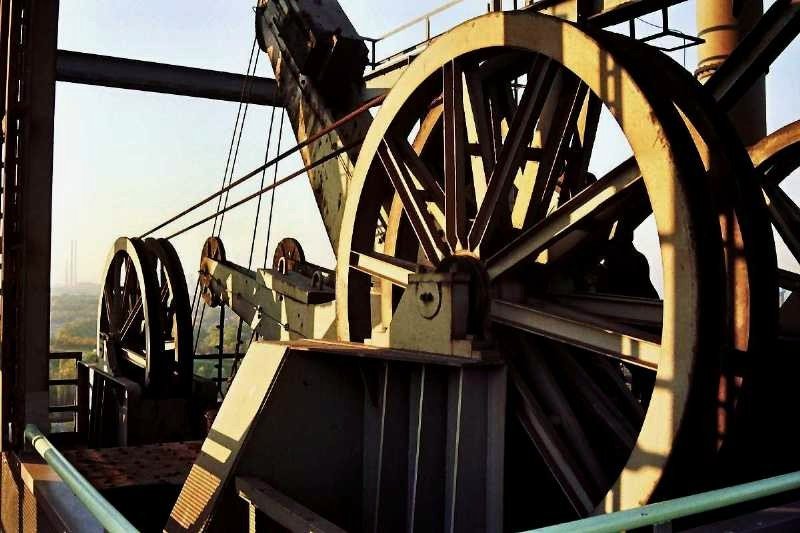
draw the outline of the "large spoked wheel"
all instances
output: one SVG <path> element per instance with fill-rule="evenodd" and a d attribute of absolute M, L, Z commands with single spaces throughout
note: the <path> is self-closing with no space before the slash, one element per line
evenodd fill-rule
<path fill-rule="evenodd" d="M 648 501 L 667 469 L 693 468 L 688 475 L 700 478 L 709 467 L 703 463 L 715 449 L 707 437 L 680 431 L 696 391 L 716 390 L 715 375 L 706 368 L 730 342 L 723 331 L 735 312 L 724 292 L 728 279 L 719 227 L 700 154 L 674 105 L 638 82 L 624 58 L 566 21 L 532 14 L 495 13 L 469 21 L 436 40 L 404 73 L 385 100 L 362 147 L 345 207 L 337 259 L 337 312 L 340 338 L 359 341 L 371 336 L 371 327 L 389 327 L 410 273 L 470 268 L 489 282 L 482 298 L 474 298 L 473 338 L 492 341 L 510 366 L 506 451 L 506 526 L 513 528 L 529 527 L 533 514 L 545 522 L 591 513 L 605 499 L 607 509 L 626 508 Z M 593 134 L 603 106 L 610 111 L 630 146 L 634 158 L 597 179 L 588 172 L 595 142 Z M 648 261 L 632 245 L 631 211 L 652 212 L 659 239 L 662 299 L 651 283 Z M 697 444 L 695 456 L 675 465 L 672 449 Z M 530 511 L 534 493 L 542 508 Z"/>
<path fill-rule="evenodd" d="M 164 339 L 164 357 L 166 358 L 169 383 L 184 395 L 188 395 L 191 391 L 193 370 L 193 359 L 194 353 L 191 308 L 186 280 L 178 255 L 171 243 L 165 239 L 146 239 L 146 244 L 154 262 L 158 290 L 159 314 L 162 338 Z"/>
<path fill-rule="evenodd" d="M 780 250 L 777 273 L 779 286 L 783 289 L 780 299 L 773 299 L 773 306 L 778 303 L 779 327 L 776 341 L 767 355 L 773 364 L 760 366 L 761 395 L 753 398 L 754 413 L 746 430 L 753 438 L 741 455 L 745 457 L 761 457 L 763 464 L 757 474 L 762 477 L 798 470 L 800 465 L 793 441 L 793 429 L 785 425 L 785 408 L 794 403 L 795 379 L 800 371 L 800 272 L 800 208 L 797 203 L 797 178 L 800 171 L 800 120 L 781 128 L 750 147 L 749 152 L 757 171 L 775 231 L 780 238 L 775 241 Z"/>
<path fill-rule="evenodd" d="M 105 363 L 113 375 L 128 378 L 147 388 L 164 374 L 157 369 L 164 343 L 158 314 L 159 302 L 154 266 L 144 243 L 139 239 L 122 237 L 117 240 L 108 256 L 98 310 L 98 327 L 97 352 L 99 360 Z"/>
<path fill-rule="evenodd" d="M 800 263 L 800 208 L 790 195 L 782 186 L 785 180 L 800 169 L 800 120 L 778 130 L 750 148 L 750 154 L 761 178 L 761 183 L 768 205 L 773 225 L 783 241 L 787 250 L 796 263 Z M 788 297 L 781 315 L 782 330 L 784 334 L 800 338 L 800 274 L 782 268 L 779 272 L 779 283 L 782 288 L 793 293 Z"/>
<path fill-rule="evenodd" d="M 629 60 L 643 76 L 639 78 L 651 93 L 674 102 L 691 132 L 707 172 L 706 181 L 715 203 L 707 208 L 717 214 L 722 238 L 727 279 L 725 297 L 732 312 L 728 317 L 726 338 L 733 349 L 722 353 L 714 371 L 719 386 L 705 395 L 706 401 L 694 401 L 695 417 L 683 426 L 698 434 L 715 428 L 718 453 L 715 459 L 717 474 L 698 485 L 694 480 L 677 480 L 678 492 L 689 492 L 748 481 L 787 471 L 787 462 L 778 454 L 773 442 L 789 438 L 784 425 L 774 418 L 777 406 L 791 400 L 786 393 L 792 387 L 776 387 L 777 376 L 796 375 L 797 366 L 775 346 L 779 311 L 775 305 L 778 283 L 775 247 L 767 206 L 762 200 L 770 186 L 763 176 L 766 171 L 775 176 L 771 183 L 780 183 L 777 172 L 790 172 L 792 156 L 799 163 L 797 146 L 791 149 L 787 132 L 776 132 L 773 142 L 763 141 L 760 145 L 771 145 L 766 151 L 783 153 L 774 159 L 769 171 L 762 167 L 755 169 L 733 126 L 708 92 L 679 65 L 653 48 L 609 32 L 597 32 L 597 38 Z M 776 212 L 797 213 L 778 191 L 775 201 L 770 200 L 773 221 L 778 227 L 785 218 Z M 715 421 L 703 406 L 712 403 L 716 397 L 717 402 Z M 683 454 L 695 454 L 692 448 L 684 448 Z"/>

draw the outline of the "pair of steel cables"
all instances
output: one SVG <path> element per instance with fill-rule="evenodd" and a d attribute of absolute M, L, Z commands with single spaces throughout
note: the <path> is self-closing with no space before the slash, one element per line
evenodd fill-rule
<path fill-rule="evenodd" d="M 327 127 L 286 151 L 281 152 L 285 119 L 285 111 L 281 109 L 277 146 L 274 156 L 270 160 L 269 155 L 273 137 L 276 107 L 273 106 L 270 114 L 264 163 L 236 180 L 234 176 L 249 105 L 249 95 L 256 73 L 260 54 L 256 47 L 258 43 L 254 40 L 251 48 L 246 75 L 242 83 L 240 98 L 220 189 L 142 234 L 142 238 L 149 236 L 182 218 L 217 198 L 217 207 L 215 212 L 171 233 L 166 238 L 171 239 L 213 220 L 212 236 L 221 236 L 225 213 L 255 199 L 257 203 L 248 262 L 248 269 L 252 268 L 263 194 L 271 192 L 263 268 L 267 267 L 276 188 L 326 162 L 338 157 L 359 146 L 363 139 L 342 147 L 279 179 L 278 178 L 279 163 L 284 159 L 328 135 L 344 124 L 382 103 L 384 95 L 370 99 Z M 195 336 L 193 351 L 197 352 L 206 304 L 201 305 L 201 294 L 198 278 L 192 300 L 192 319 Z M 230 190 L 259 175 L 261 176 L 259 190 L 229 205 Z M 243 322 L 241 318 L 237 329 L 236 360 L 240 353 Z M 265 186 L 266 171 L 273 167 L 273 179 L 270 185 Z M 220 353 L 222 353 L 222 330 L 220 336 Z M 223 318 L 219 327 L 223 327 Z"/>

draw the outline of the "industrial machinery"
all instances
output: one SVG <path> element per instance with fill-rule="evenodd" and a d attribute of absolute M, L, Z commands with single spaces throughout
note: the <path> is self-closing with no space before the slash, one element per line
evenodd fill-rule
<path fill-rule="evenodd" d="M 509 12 L 495 8 L 382 63 L 375 60 L 374 41 L 360 36 L 335 0 L 260 0 L 255 10 L 256 42 L 272 63 L 279 99 L 295 132 L 297 146 L 275 158 L 299 151 L 305 167 L 280 182 L 307 174 L 336 260 L 335 271 L 310 263 L 295 238 L 281 239 L 268 269 L 231 262 L 217 233 L 203 243 L 194 299 L 177 255 L 167 238 L 121 237 L 110 252 L 98 308 L 98 364 L 80 364 L 79 396 L 86 397 L 85 442 L 70 456 L 89 479 L 98 456 L 155 449 L 178 450 L 184 464 L 171 492 L 147 492 L 154 482 L 127 485 L 139 502 L 158 497 L 166 531 L 232 530 L 411 531 L 518 531 L 645 504 L 800 469 L 800 460 L 783 413 L 793 404 L 800 343 L 800 275 L 778 267 L 773 229 L 796 259 L 800 259 L 800 208 L 780 184 L 800 166 L 800 121 L 765 136 L 763 73 L 800 31 L 800 2 L 778 0 L 763 14 L 756 2 L 697 0 L 701 39 L 679 34 L 701 50 L 696 78 L 654 45 L 657 36 L 671 35 L 667 9 L 682 0 L 539 0 Z M 193 376 L 193 323 L 201 306 L 230 309 L 253 332 L 246 354 L 236 354 L 227 388 Z M 627 159 L 601 173 L 591 166 L 608 137 L 627 144 Z M 662 11 L 663 33 L 641 40 L 633 30 L 636 17 Z M 643 254 L 640 237 L 649 231 L 654 253 Z M 198 204 L 225 195 L 244 177 Z M 189 452 L 177 441 L 203 441 Z"/>

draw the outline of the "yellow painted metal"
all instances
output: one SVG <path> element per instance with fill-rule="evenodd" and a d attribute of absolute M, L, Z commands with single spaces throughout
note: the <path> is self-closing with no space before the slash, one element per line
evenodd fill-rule
<path fill-rule="evenodd" d="M 207 437 L 182 489 L 164 530 L 170 532 L 202 531 L 226 485 L 233 478 L 238 461 L 260 411 L 267 399 L 274 378 L 277 374 L 288 350 L 286 346 L 263 343 L 253 343 L 245 356 Z"/>
<path fill-rule="evenodd" d="M 763 13 L 763 0 L 749 0 L 741 3 L 741 13 L 735 14 L 733 8 L 733 0 L 716 0 L 712 1 L 698 1 L 696 5 L 697 35 L 706 41 L 698 46 L 698 66 L 697 77 L 702 82 L 708 80 L 715 71 L 730 55 L 739 43 L 753 27 Z M 766 96 L 765 81 L 761 77 L 736 105 L 731 112 L 731 116 L 744 144 L 755 143 L 766 135 Z"/>
<path fill-rule="evenodd" d="M 210 275 L 209 287 L 221 300 L 265 339 L 276 340 L 292 340 L 300 338 L 329 339 L 335 338 L 335 306 L 332 296 L 324 302 L 315 303 L 309 301 L 309 291 L 322 292 L 320 288 L 314 287 L 311 279 L 293 272 L 283 274 L 272 269 L 263 269 L 253 272 L 226 262 L 220 262 L 205 257 L 202 268 Z"/>
<path fill-rule="evenodd" d="M 449 61 L 464 54 L 491 47 L 508 47 L 539 52 L 562 63 L 584 81 L 595 94 L 600 95 L 622 128 L 640 165 L 661 238 L 661 252 L 664 275 L 664 323 L 658 363 L 657 382 L 665 385 L 656 387 L 636 446 L 625 469 L 607 498 L 606 510 L 628 508 L 645 503 L 658 483 L 684 412 L 698 340 L 702 335 L 697 329 L 700 297 L 698 266 L 693 251 L 696 246 L 689 200 L 692 176 L 686 173 L 687 166 L 680 161 L 686 154 L 676 155 L 667 139 L 680 128 L 677 114 L 668 134 L 647 96 L 611 54 L 580 29 L 557 19 L 529 14 L 492 13 L 463 23 L 435 41 L 408 67 L 389 93 L 362 147 L 345 207 L 337 256 L 337 301 L 339 338 L 350 339 L 348 315 L 354 312 L 349 306 L 348 279 L 351 266 L 351 241 L 361 196 L 379 146 L 389 126 L 417 87 Z M 713 254 L 713 241 L 707 250 Z"/>

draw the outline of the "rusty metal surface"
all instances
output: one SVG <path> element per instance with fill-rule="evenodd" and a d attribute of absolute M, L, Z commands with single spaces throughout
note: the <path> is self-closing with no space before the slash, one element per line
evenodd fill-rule
<path fill-rule="evenodd" d="M 261 2 L 256 11 L 256 35 L 262 50 L 266 51 L 272 64 L 281 97 L 298 142 L 302 144 L 329 128 L 367 98 L 363 74 L 367 59 L 367 48 L 351 29 L 352 25 L 337 2 L 327 1 L 318 3 L 292 1 L 285 3 Z M 335 249 L 338 242 L 343 207 L 358 151 L 354 144 L 362 141 L 371 121 L 371 116 L 361 113 L 317 141 L 309 143 L 300 152 L 306 166 L 343 147 L 354 146 L 343 155 L 310 170 L 308 174 L 312 189 L 330 241 Z M 339 31 L 346 37 L 331 38 Z"/>
<path fill-rule="evenodd" d="M 55 64 L 58 15 L 58 0 L 40 1 L 2 2 L 2 27 L 3 67 L 3 107 L 2 232 L 0 236 L 2 247 L 2 302 L 0 306 L 2 345 L 2 441 L 3 450 L 10 443 L 15 447 L 21 446 L 24 423 L 48 424 L 48 374 L 51 243 L 53 138 L 55 99 Z"/>
<path fill-rule="evenodd" d="M 200 441 L 191 441 L 112 448 L 65 450 L 63 454 L 76 469 L 96 488 L 101 491 L 116 488 L 132 486 L 142 486 L 160 484 L 182 485 L 199 453 L 201 445 Z"/>

